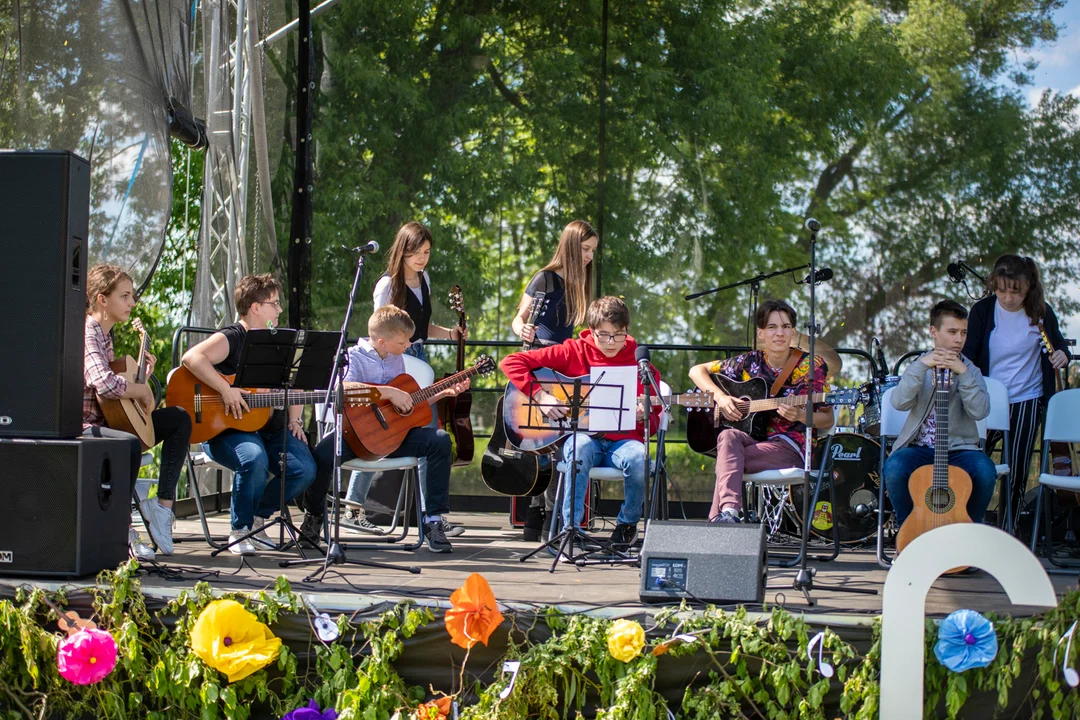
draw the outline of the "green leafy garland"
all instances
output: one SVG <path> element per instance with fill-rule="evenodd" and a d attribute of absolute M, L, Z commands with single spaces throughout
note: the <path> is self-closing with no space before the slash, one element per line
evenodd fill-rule
<path fill-rule="evenodd" d="M 96 623 L 116 638 L 120 656 L 115 670 L 97 685 L 76 686 L 59 675 L 56 664 L 56 614 L 41 589 L 19 589 L 15 602 L 0 601 L 0 718 L 44 717 L 143 718 L 249 718 L 254 707 L 277 718 L 314 697 L 322 708 L 336 707 L 342 720 L 384 720 L 412 718 L 429 691 L 407 685 L 394 668 L 408 638 L 437 618 L 432 609 L 401 604 L 370 622 L 353 624 L 343 615 L 336 620 L 342 639 L 326 645 L 312 635 L 314 660 L 302 668 L 294 651 L 283 644 L 276 663 L 232 684 L 192 653 L 188 635 L 201 610 L 215 598 L 209 585 L 200 583 L 151 615 L 136 578 L 137 564 L 131 562 L 101 576 L 92 596 Z M 681 607 L 659 612 L 641 655 L 627 663 L 613 658 L 606 643 L 611 620 L 583 615 L 561 615 L 552 611 L 539 620 L 550 628 L 550 639 L 537 642 L 536 617 L 507 613 L 511 627 L 505 659 L 522 662 L 512 693 L 499 697 L 510 678 L 456 689 L 462 718 L 477 720 L 574 717 L 587 712 L 603 720 L 666 720 L 669 704 L 655 686 L 659 664 L 685 657 L 699 668 L 674 711 L 681 718 L 825 718 L 829 692 L 845 718 L 874 718 L 878 716 L 880 623 L 875 621 L 866 654 L 825 630 L 824 648 L 837 673 L 831 681 L 822 677 L 803 649 L 813 631 L 806 622 L 777 607 L 765 622 L 750 618 L 743 610 L 690 612 Z M 1080 693 L 1061 682 L 1059 638 L 1080 614 L 1080 590 L 1065 597 L 1057 608 L 1034 619 L 993 618 L 1001 649 L 989 667 L 953 674 L 933 659 L 936 625 L 928 620 L 926 635 L 925 709 L 930 716 L 943 704 L 950 718 L 959 717 L 973 691 L 995 693 L 998 707 L 1021 706 L 1026 717 L 1080 717 Z M 281 615 L 308 612 L 283 577 L 272 590 L 250 595 L 230 594 L 272 628 Z M 52 605 L 66 606 L 64 595 L 51 595 Z M 696 637 L 692 643 L 672 640 L 675 635 Z"/>

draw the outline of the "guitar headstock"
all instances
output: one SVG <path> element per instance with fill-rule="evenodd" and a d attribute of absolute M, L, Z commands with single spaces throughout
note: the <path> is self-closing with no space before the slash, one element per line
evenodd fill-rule
<path fill-rule="evenodd" d="M 860 402 L 865 402 L 865 393 L 858 388 L 849 388 L 845 389 L 841 388 L 827 394 L 826 399 L 827 403 L 833 405 L 843 405 L 854 406 Z"/>
<path fill-rule="evenodd" d="M 534 324 L 536 319 L 543 313 L 549 301 L 546 297 L 546 292 L 538 291 L 533 295 L 529 312 L 529 320 L 528 324 Z"/>
<path fill-rule="evenodd" d="M 364 385 L 360 386 L 345 388 L 344 393 L 345 404 L 353 407 L 369 405 L 376 403 L 381 399 L 381 392 L 378 388 L 370 386 Z"/>
<path fill-rule="evenodd" d="M 448 293 L 448 297 L 450 308 L 457 313 L 464 313 L 463 291 L 459 285 L 453 285 Z"/>
<path fill-rule="evenodd" d="M 1042 322 L 1037 325 L 1039 332 L 1042 348 L 1042 352 L 1048 355 L 1053 354 L 1054 350 L 1053 344 L 1051 342 Z"/>
<path fill-rule="evenodd" d="M 682 394 L 680 404 L 689 411 L 713 409 L 715 402 L 710 394 L 696 387 Z"/>
<path fill-rule="evenodd" d="M 474 361 L 473 366 L 476 371 L 476 374 L 482 376 L 490 374 L 495 371 L 496 365 L 493 359 L 489 356 L 485 355 L 481 355 Z"/>

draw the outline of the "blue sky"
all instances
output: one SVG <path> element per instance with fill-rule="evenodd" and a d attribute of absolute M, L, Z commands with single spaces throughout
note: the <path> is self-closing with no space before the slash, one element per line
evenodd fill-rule
<path fill-rule="evenodd" d="M 1039 62 L 1039 66 L 1033 73 L 1034 85 L 1025 89 L 1029 104 L 1034 104 L 1047 88 L 1062 93 L 1067 93 L 1080 98 L 1080 0 L 1068 0 L 1065 5 L 1055 16 L 1056 23 L 1063 27 L 1059 32 L 1059 40 L 1053 44 L 1036 47 L 1028 56 L 1020 56 L 1020 61 L 1029 56 Z M 1080 338 L 1080 315 L 1075 314 L 1067 318 L 1061 318 L 1064 332 L 1068 337 Z M 1080 301 L 1080 287 L 1074 286 L 1067 291 L 1075 299 Z M 1072 352 L 1077 353 L 1080 349 L 1074 348 Z"/>

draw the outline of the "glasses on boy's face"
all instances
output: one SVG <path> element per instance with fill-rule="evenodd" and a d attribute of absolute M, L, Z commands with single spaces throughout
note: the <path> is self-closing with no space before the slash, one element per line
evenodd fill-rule
<path fill-rule="evenodd" d="M 270 301 L 265 301 L 259 304 L 267 304 L 276 306 L 279 309 L 283 308 L 282 307 L 280 300 L 275 299 Z"/>
<path fill-rule="evenodd" d="M 624 342 L 627 337 L 627 333 L 613 334 L 615 335 L 603 332 L 598 332 L 594 335 L 597 341 L 607 344 L 611 344 Z"/>

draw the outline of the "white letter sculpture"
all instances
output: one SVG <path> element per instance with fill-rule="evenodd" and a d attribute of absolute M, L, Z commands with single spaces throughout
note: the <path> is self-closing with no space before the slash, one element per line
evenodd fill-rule
<path fill-rule="evenodd" d="M 1057 599 L 1051 582 L 1039 560 L 1020 542 L 1008 534 L 985 524 L 964 523 L 944 526 L 922 535 L 909 544 L 896 559 L 885 581 L 883 604 L 880 715 L 881 720 L 919 720 L 923 717 L 924 685 L 925 598 L 935 580 L 943 573 L 955 567 L 973 566 L 982 569 L 997 579 L 1013 604 L 1051 608 L 1057 606 Z"/>

